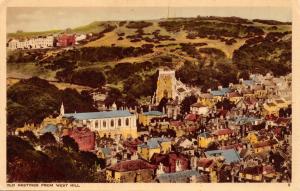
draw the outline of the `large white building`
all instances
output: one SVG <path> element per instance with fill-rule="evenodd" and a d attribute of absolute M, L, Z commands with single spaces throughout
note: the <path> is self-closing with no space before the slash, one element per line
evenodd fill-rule
<path fill-rule="evenodd" d="M 81 113 L 71 113 L 63 114 L 63 117 L 75 120 L 74 121 L 74 126 L 87 126 L 90 130 L 98 132 L 99 136 L 101 137 L 105 136 L 110 137 L 114 137 L 121 136 L 124 138 L 132 137 L 135 138 L 137 137 L 137 128 L 136 124 L 137 122 L 137 118 L 135 114 L 133 114 L 126 110 L 116 110 L 112 111 L 95 112 Z"/>
<path fill-rule="evenodd" d="M 54 37 L 52 36 L 45 36 L 47 37 L 42 37 L 26 39 L 24 40 L 12 39 L 8 41 L 8 48 L 12 50 L 19 49 L 35 49 L 48 48 L 53 47 L 54 43 Z"/>

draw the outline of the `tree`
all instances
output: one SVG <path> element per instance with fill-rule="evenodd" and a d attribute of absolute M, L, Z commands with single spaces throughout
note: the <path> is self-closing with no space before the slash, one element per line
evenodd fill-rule
<path fill-rule="evenodd" d="M 231 110 L 235 105 L 234 103 L 229 100 L 229 99 L 226 98 L 221 101 L 219 101 L 216 103 L 216 107 L 219 109 L 223 108 L 223 109 L 227 110 Z"/>
<path fill-rule="evenodd" d="M 39 138 L 41 144 L 45 146 L 53 145 L 56 144 L 56 140 L 52 133 L 48 132 L 40 136 L 40 140 Z"/>
<path fill-rule="evenodd" d="M 74 139 L 69 136 L 64 136 L 62 137 L 63 145 L 63 146 L 67 148 L 68 151 L 72 150 L 70 151 L 74 152 L 78 152 L 79 148 L 78 144 L 77 143 Z"/>
<path fill-rule="evenodd" d="M 190 106 L 195 103 L 197 102 L 197 98 L 193 95 L 189 96 L 188 96 L 184 98 L 181 104 L 181 112 L 182 114 L 189 113 L 190 111 Z"/>
<path fill-rule="evenodd" d="M 20 136 L 24 136 L 28 138 L 31 143 L 36 144 L 38 141 L 38 139 L 32 131 L 27 131 L 23 132 L 20 132 Z"/>

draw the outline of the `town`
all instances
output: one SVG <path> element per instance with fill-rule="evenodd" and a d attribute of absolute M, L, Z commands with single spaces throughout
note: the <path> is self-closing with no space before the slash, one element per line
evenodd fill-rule
<path fill-rule="evenodd" d="M 14 134 L 26 140 L 30 138 L 30 131 L 37 137 L 54 137 L 54 142 L 49 141 L 44 144 L 34 144 L 34 150 L 41 151 L 52 145 L 68 145 L 65 149 L 77 150 L 92 153 L 103 161 L 103 165 L 97 165 L 98 182 L 116 183 L 129 182 L 176 183 L 257 182 L 291 182 L 291 174 L 292 100 L 291 82 L 292 78 L 291 74 L 284 76 L 276 77 L 269 73 L 267 75 L 251 74 L 249 79 L 239 79 L 238 83 L 230 83 L 228 87 L 219 86 L 215 89 L 209 89 L 204 92 L 198 87 L 186 85 L 175 77 L 175 71 L 167 67 L 160 67 L 158 71 L 157 86 L 156 90 L 148 103 L 133 107 L 119 107 L 114 103 L 108 107 L 102 104 L 100 93 L 93 92 L 94 103 L 99 106 L 97 112 L 86 112 L 66 111 L 62 102 L 59 115 L 46 117 L 40 124 L 27 123 L 22 127 L 16 129 Z M 49 39 L 50 44 L 42 42 L 36 44 L 31 40 L 25 41 L 23 45 L 9 43 L 9 48 L 52 46 L 53 39 Z M 57 40 L 61 46 L 68 45 L 62 40 Z"/>

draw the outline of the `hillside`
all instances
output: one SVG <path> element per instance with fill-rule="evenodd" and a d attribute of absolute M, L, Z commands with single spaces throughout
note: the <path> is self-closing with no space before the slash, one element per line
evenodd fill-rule
<path fill-rule="evenodd" d="M 178 18 L 142 21 L 120 21 L 94 22 L 90 24 L 72 29 L 67 30 L 72 33 L 93 33 L 97 38 L 86 42 L 71 49 L 33 50 L 8 52 L 8 76 L 20 78 L 35 75 L 48 80 L 56 80 L 95 87 L 94 83 L 90 80 L 81 81 L 83 76 L 93 71 L 93 75 L 100 76 L 99 82 L 103 85 L 116 87 L 126 94 L 130 93 L 137 97 L 150 96 L 154 87 L 152 80 L 158 67 L 165 66 L 178 70 L 176 74 L 183 82 L 205 88 L 210 86 L 227 85 L 241 77 L 247 78 L 250 72 L 266 73 L 271 71 L 276 75 L 281 75 L 291 72 L 291 23 L 256 19 L 251 20 L 235 17 L 197 17 L 195 18 Z M 32 33 L 8 34 L 9 37 L 16 37 L 20 35 L 24 37 L 45 34 L 49 34 L 49 31 Z M 152 86 L 145 92 L 138 93 L 139 83 L 147 83 Z M 133 91 L 123 84 L 134 81 L 138 84 Z"/>

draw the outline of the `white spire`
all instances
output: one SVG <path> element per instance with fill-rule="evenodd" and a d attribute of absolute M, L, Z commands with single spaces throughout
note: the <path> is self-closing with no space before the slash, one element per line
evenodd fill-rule
<path fill-rule="evenodd" d="M 60 115 L 63 116 L 64 116 L 65 113 L 64 108 L 63 101 L 60 108 Z"/>

